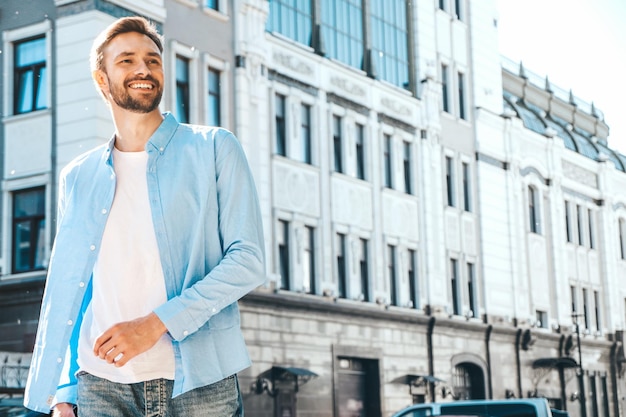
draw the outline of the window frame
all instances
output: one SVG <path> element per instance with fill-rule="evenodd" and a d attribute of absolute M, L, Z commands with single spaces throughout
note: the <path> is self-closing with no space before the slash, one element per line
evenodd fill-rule
<path fill-rule="evenodd" d="M 527 194 L 528 220 L 529 232 L 535 234 L 541 235 L 542 230 L 541 215 L 541 205 L 540 207 L 541 193 L 539 187 L 533 184 L 529 184 L 527 187 Z"/>
<path fill-rule="evenodd" d="M 50 242 L 49 237 L 50 233 L 49 216 L 49 191 L 46 185 L 39 182 L 32 183 L 14 184 L 15 185 L 24 185 L 7 190 L 8 198 L 6 198 L 8 213 L 10 213 L 7 219 L 9 226 L 7 229 L 10 235 L 7 241 L 6 250 L 9 255 L 5 258 L 9 263 L 7 268 L 10 276 L 21 276 L 32 273 L 40 273 L 46 269 L 48 260 L 50 255 Z M 37 221 L 43 221 L 43 225 L 42 236 L 40 235 L 34 241 L 32 237 L 29 242 L 29 246 L 30 250 L 29 259 L 34 257 L 38 247 L 41 246 L 43 251 L 41 254 L 42 260 L 42 266 L 36 267 L 31 260 L 28 270 L 16 270 L 17 253 L 16 249 L 17 239 L 16 231 L 18 219 L 21 219 L 22 222 L 28 220 L 32 225 Z M 15 212 L 16 198 L 16 194 L 27 193 L 37 191 L 41 191 L 44 205 L 42 214 L 17 217 Z M 43 243 L 38 239 L 43 237 Z M 33 242 L 37 245 L 32 246 Z"/>
<path fill-rule="evenodd" d="M 334 236 L 335 248 L 335 268 L 337 280 L 337 298 L 348 298 L 348 262 L 349 258 L 347 252 L 347 241 L 348 235 L 345 233 L 337 231 Z"/>
<path fill-rule="evenodd" d="M 3 32 L 3 43 L 4 69 L 3 80 L 5 88 L 3 102 L 8 117 L 18 117 L 33 114 L 39 112 L 49 111 L 52 105 L 51 97 L 52 91 L 53 67 L 51 61 L 52 57 L 51 50 L 51 36 L 48 36 L 52 29 L 50 20 L 46 19 L 45 21 L 32 25 L 12 30 L 7 30 Z M 45 67 L 47 71 L 46 95 L 47 99 L 46 107 L 40 110 L 24 113 L 16 113 L 14 106 L 15 104 L 15 85 L 16 81 L 14 71 L 15 45 L 21 41 L 38 37 L 44 35 L 46 44 L 46 50 Z"/>
<path fill-rule="evenodd" d="M 199 112 L 199 106 L 195 103 L 201 103 L 199 93 L 204 92 L 205 83 L 199 81 L 198 63 L 200 54 L 198 50 L 183 44 L 173 39 L 170 44 L 170 50 L 169 54 L 170 64 L 170 72 L 169 79 L 170 85 L 175 87 L 171 90 L 170 104 L 170 108 L 175 109 L 174 116 L 178 119 L 177 109 L 178 111 L 177 82 L 177 60 L 178 56 L 187 60 L 189 73 L 188 74 L 189 80 L 188 84 L 189 92 L 189 108 L 188 115 L 189 119 L 187 123 L 196 124 L 205 119 L 203 115 L 200 119 Z"/>
<path fill-rule="evenodd" d="M 217 58 L 205 52 L 203 56 L 204 77 L 203 75 L 204 84 L 203 88 L 204 94 L 204 123 L 208 124 L 209 119 L 208 114 L 211 109 L 211 103 L 209 95 L 210 90 L 210 86 L 208 81 L 209 73 L 212 70 L 219 73 L 219 126 L 229 129 L 230 121 L 229 101 L 230 91 L 230 63 Z"/>
<path fill-rule="evenodd" d="M 293 286 L 291 268 L 292 268 L 291 255 L 291 230 L 292 226 L 291 221 L 281 218 L 276 219 L 276 261 L 275 271 L 279 277 L 278 288 L 279 289 L 287 291 L 291 291 Z"/>

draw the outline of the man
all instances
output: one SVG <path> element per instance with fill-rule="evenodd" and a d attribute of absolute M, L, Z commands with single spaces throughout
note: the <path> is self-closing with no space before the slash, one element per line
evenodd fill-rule
<path fill-rule="evenodd" d="M 81 416 L 238 416 L 243 412 L 236 374 L 251 364 L 240 329 L 237 300 L 265 281 L 262 223 L 253 179 L 239 143 L 231 133 L 223 129 L 179 124 L 170 113 L 161 114 L 158 108 L 163 90 L 162 40 L 153 26 L 141 17 L 129 17 L 113 22 L 93 43 L 91 61 L 94 82 L 110 108 L 116 131 L 110 142 L 75 159 L 61 172 L 56 237 L 49 266 L 38 331 L 25 397 L 26 407 L 64 417 L 73 416 L 76 404 Z"/>

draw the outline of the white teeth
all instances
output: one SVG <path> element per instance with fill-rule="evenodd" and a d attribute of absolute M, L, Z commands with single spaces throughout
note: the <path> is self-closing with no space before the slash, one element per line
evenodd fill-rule
<path fill-rule="evenodd" d="M 136 84 L 131 84 L 130 87 L 131 88 L 137 89 L 140 88 L 152 89 L 152 87 L 150 84 L 140 83 L 134 83 Z"/>

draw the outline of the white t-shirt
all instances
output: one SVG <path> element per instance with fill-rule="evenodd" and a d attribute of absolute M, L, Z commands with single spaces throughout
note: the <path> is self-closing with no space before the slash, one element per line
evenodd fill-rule
<path fill-rule="evenodd" d="M 129 361 L 125 366 L 117 367 L 93 355 L 93 347 L 96 339 L 114 324 L 145 316 L 167 300 L 164 278 L 150 209 L 146 174 L 148 156 L 146 152 L 122 152 L 113 148 L 113 164 L 117 179 L 115 194 L 106 225 L 93 275 L 93 297 L 82 323 L 79 340 L 78 362 L 81 371 L 119 383 L 135 383 L 159 378 L 174 379 L 174 355 L 171 339 L 165 334 L 153 348 Z"/>

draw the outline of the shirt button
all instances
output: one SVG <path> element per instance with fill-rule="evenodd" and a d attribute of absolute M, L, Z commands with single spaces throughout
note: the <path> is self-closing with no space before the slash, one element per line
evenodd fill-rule
<path fill-rule="evenodd" d="M 104 209 L 104 207 L 101 211 L 102 214 L 106 214 L 107 213 L 107 209 Z"/>
<path fill-rule="evenodd" d="M 62 363 L 62 358 L 60 357 L 58 358 L 57 359 L 57 363 Z"/>
<path fill-rule="evenodd" d="M 164 147 L 160 147 L 159 149 L 161 153 L 162 152 L 164 151 Z"/>
<path fill-rule="evenodd" d="M 91 245 L 90 248 L 91 251 L 94 251 L 96 247 L 95 245 Z"/>
<path fill-rule="evenodd" d="M 67 324 L 70 325 L 74 324 L 73 323 L 73 321 L 72 320 L 68 320 Z"/>
<path fill-rule="evenodd" d="M 217 311 L 217 309 L 216 308 L 212 308 L 211 312 L 212 310 L 212 313 L 216 313 Z"/>
<path fill-rule="evenodd" d="M 80 282 L 79 284 L 79 288 L 80 286 L 81 288 L 85 286 L 85 283 L 84 282 Z"/>
<path fill-rule="evenodd" d="M 184 331 L 183 332 L 183 336 L 186 336 L 190 333 L 186 330 Z"/>

